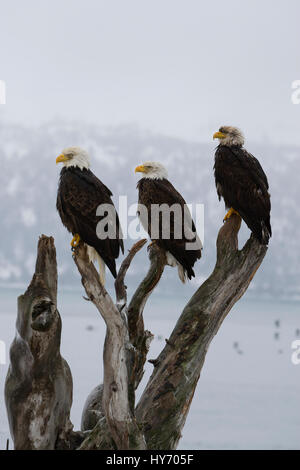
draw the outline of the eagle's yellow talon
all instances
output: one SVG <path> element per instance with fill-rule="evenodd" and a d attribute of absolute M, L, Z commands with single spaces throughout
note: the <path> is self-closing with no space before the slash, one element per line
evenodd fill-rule
<path fill-rule="evenodd" d="M 224 218 L 223 221 L 224 222 L 228 220 L 233 214 L 239 215 L 239 213 L 232 208 L 227 212 L 227 213 Z"/>
<path fill-rule="evenodd" d="M 78 245 L 80 241 L 80 236 L 77 234 L 76 233 L 73 237 L 73 238 L 70 244 L 72 248 L 76 248 Z"/>
<path fill-rule="evenodd" d="M 147 250 L 148 252 L 150 248 L 155 244 L 156 244 L 156 240 L 152 240 L 154 241 L 151 241 L 147 248 Z"/>

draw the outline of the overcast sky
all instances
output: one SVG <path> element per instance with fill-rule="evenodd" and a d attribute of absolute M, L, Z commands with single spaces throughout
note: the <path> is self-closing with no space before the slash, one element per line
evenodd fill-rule
<path fill-rule="evenodd" d="M 1 25 L 0 36 L 0 79 L 5 80 L 7 88 L 7 105 L 0 105 L 0 116 L 5 120 L 37 124 L 59 117 L 105 125 L 109 124 L 137 123 L 146 128 L 176 136 L 208 141 L 215 130 L 222 124 L 240 125 L 249 139 L 300 142 L 300 106 L 291 103 L 291 83 L 300 78 L 300 0 L 223 0 L 219 1 L 181 0 L 0 0 Z"/>

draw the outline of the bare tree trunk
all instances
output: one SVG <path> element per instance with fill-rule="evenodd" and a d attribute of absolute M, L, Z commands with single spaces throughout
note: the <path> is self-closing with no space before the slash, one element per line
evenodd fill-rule
<path fill-rule="evenodd" d="M 245 292 L 267 251 L 252 235 L 242 250 L 238 250 L 238 234 L 241 222 L 240 217 L 233 215 L 220 229 L 217 244 L 217 261 L 213 273 L 199 288 L 185 307 L 164 349 L 156 360 L 151 361 L 155 367 L 135 412 L 137 421 L 141 424 L 148 449 L 176 449 L 201 372 L 209 345 L 229 311 Z M 130 364 L 128 376 L 129 388 L 133 394 L 141 379 L 149 346 L 147 342 L 151 336 L 150 332 L 145 332 L 142 314 L 146 302 L 161 277 L 166 261 L 164 252 L 155 245 L 150 248 L 150 268 L 146 276 L 136 291 L 127 310 L 125 294 L 122 296 L 123 308 L 127 313 L 129 334 L 131 343 L 134 347 L 134 361 Z M 101 435 L 101 425 L 95 435 Z M 113 368 L 117 368 L 119 363 L 114 363 Z M 94 446 L 89 438 L 89 446 Z M 107 361 L 112 357 L 106 356 Z"/>
<path fill-rule="evenodd" d="M 89 262 L 85 247 L 82 243 L 77 249 L 74 259 L 82 278 L 82 283 L 90 300 L 94 303 L 104 320 L 107 328 L 103 355 L 104 365 L 103 407 L 109 430 L 118 449 L 145 449 L 145 443 L 144 438 L 137 425 L 135 417 L 130 408 L 129 392 L 128 367 L 131 345 L 129 339 L 127 324 L 125 316 L 118 309 L 104 287 L 100 282 L 99 276 L 93 264 Z"/>
<path fill-rule="evenodd" d="M 135 390 L 143 377 L 143 369 L 153 336 L 148 330 L 144 331 L 143 312 L 147 300 L 159 281 L 164 270 L 166 259 L 164 253 L 155 245 L 151 248 L 150 255 L 150 267 L 146 276 L 137 288 L 127 309 L 127 289 L 124 283 L 127 271 L 135 255 L 145 244 L 147 240 L 140 240 L 134 245 L 121 265 L 115 284 L 117 306 L 121 316 L 126 313 L 128 319 L 127 324 L 130 342 L 127 351 L 128 393 L 127 397 L 131 413 L 134 417 Z M 98 423 L 79 448 L 83 450 L 106 449 L 113 449 L 117 447 L 113 437 L 113 430 L 110 428 L 109 423 L 106 419 L 100 419 Z M 82 255 L 78 249 L 75 254 L 75 262 L 78 267 L 78 260 Z M 105 364 L 105 357 L 110 361 L 110 356 L 106 355 L 104 350 L 104 369 L 111 366 Z M 133 439 L 131 448 L 137 448 L 136 443 L 141 443 Z M 105 416 L 106 406 L 104 400 L 101 407 Z M 118 363 L 114 363 L 112 368 L 119 368 Z M 144 446 L 144 437 L 139 431 L 139 440 L 142 436 Z M 98 282 L 98 274 L 95 281 Z"/>
<path fill-rule="evenodd" d="M 262 245 L 252 236 L 241 251 L 238 250 L 238 241 L 237 237 L 241 222 L 238 216 L 234 215 L 224 224 L 219 233 L 217 244 L 217 260 L 215 268 L 211 275 L 199 288 L 185 307 L 164 349 L 155 362 L 155 368 L 136 409 L 136 415 L 139 422 L 144 423 L 144 431 L 148 449 L 176 449 L 190 406 L 194 394 L 210 343 L 233 306 L 245 292 L 261 263 L 267 251 L 267 247 Z"/>
<path fill-rule="evenodd" d="M 166 262 L 165 253 L 155 243 L 149 250 L 150 266 L 147 274 L 136 290 L 128 304 L 125 282 L 125 276 L 135 255 L 146 244 L 144 239 L 134 245 L 122 264 L 115 283 L 116 297 L 116 305 L 101 283 L 96 269 L 88 259 L 85 246 L 81 243 L 75 250 L 74 259 L 82 278 L 82 283 L 89 298 L 94 304 L 106 323 L 106 336 L 103 355 L 104 367 L 104 383 L 90 395 L 90 401 L 95 406 L 95 398 L 101 401 L 92 410 L 89 401 L 85 407 L 87 412 L 85 423 L 89 423 L 89 417 L 99 417 L 98 421 L 81 445 L 80 449 L 176 449 L 201 372 L 209 345 L 229 311 L 245 292 L 268 250 L 251 236 L 242 250 L 238 250 L 238 236 L 241 220 L 237 215 L 233 215 L 220 229 L 217 242 L 217 259 L 215 268 L 212 274 L 199 288 L 186 305 L 165 347 L 157 359 L 149 361 L 153 364 L 154 369 L 137 406 L 135 406 L 135 391 L 143 376 L 145 363 L 153 335 L 144 329 L 143 313 L 146 302 L 162 276 Z M 36 273 L 41 273 L 45 283 L 52 292 L 50 299 L 56 305 L 56 267 L 47 266 L 47 257 L 38 257 Z M 15 411 L 9 402 L 8 409 L 11 421 L 15 415 Z M 15 361 L 12 357 L 12 367 L 20 367 L 20 354 Z M 20 409 L 24 411 L 26 407 L 26 400 L 21 396 Z M 29 287 L 33 304 L 38 294 Z M 24 412 L 18 422 L 21 430 L 24 425 Z M 65 416 L 69 417 L 69 404 L 64 404 Z M 50 375 L 56 364 L 48 364 Z M 43 342 L 43 338 L 39 337 L 37 341 Z M 7 390 L 12 390 L 10 382 Z M 29 362 L 26 367 L 30 370 Z"/>
<path fill-rule="evenodd" d="M 16 327 L 17 333 L 10 350 L 10 363 L 5 386 L 5 394 L 8 417 L 15 449 L 36 449 L 73 448 L 78 446 L 83 438 L 82 434 L 72 432 L 73 427 L 69 419 L 72 400 L 72 378 L 68 363 L 60 356 L 61 320 L 57 307 L 57 275 L 56 254 L 53 237 L 41 236 L 39 240 L 35 273 L 27 290 L 18 300 L 18 313 Z"/>

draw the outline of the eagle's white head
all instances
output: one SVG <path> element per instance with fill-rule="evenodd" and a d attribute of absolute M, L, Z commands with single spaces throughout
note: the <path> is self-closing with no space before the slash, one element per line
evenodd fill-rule
<path fill-rule="evenodd" d="M 219 141 L 220 145 L 233 146 L 243 146 L 244 142 L 244 137 L 242 132 L 239 128 L 231 126 L 222 126 L 213 136 L 214 140 L 215 138 L 219 139 Z"/>
<path fill-rule="evenodd" d="M 157 162 L 147 161 L 140 165 L 135 168 L 135 173 L 139 172 L 143 173 L 142 178 L 157 179 L 163 179 L 168 177 L 167 171 L 166 169 L 161 163 Z"/>
<path fill-rule="evenodd" d="M 60 155 L 56 158 L 56 163 L 62 162 L 65 167 L 78 167 L 82 170 L 83 169 L 89 169 L 90 165 L 89 155 L 87 151 L 81 148 L 76 146 L 72 146 L 64 149 Z"/>

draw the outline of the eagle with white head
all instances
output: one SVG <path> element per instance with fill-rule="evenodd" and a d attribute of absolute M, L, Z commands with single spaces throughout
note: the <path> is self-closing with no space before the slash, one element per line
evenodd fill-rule
<path fill-rule="evenodd" d="M 172 266 L 177 266 L 179 278 L 183 282 L 195 276 L 193 268 L 196 261 L 201 258 L 202 244 L 197 234 L 196 229 L 189 210 L 184 199 L 181 195 L 168 180 L 167 170 L 161 163 L 157 162 L 148 161 L 135 168 L 135 172 L 142 173 L 142 177 L 138 182 L 137 187 L 139 191 L 139 218 L 144 228 L 148 233 L 152 241 L 165 250 L 168 264 Z"/>
<path fill-rule="evenodd" d="M 222 126 L 212 137 L 220 141 L 215 153 L 215 161 L 214 170 L 216 186 L 219 199 L 223 198 L 227 209 L 229 209 L 224 220 L 230 218 L 233 213 L 240 215 L 254 235 L 257 240 L 262 244 L 267 245 L 272 234 L 270 219 L 271 204 L 270 199 L 268 179 L 258 160 L 243 147 L 244 143 L 244 137 L 240 129 L 232 126 Z"/>
<path fill-rule="evenodd" d="M 121 229 L 117 212 L 111 199 L 112 193 L 94 174 L 90 169 L 90 161 L 88 152 L 82 148 L 74 146 L 65 148 L 57 158 L 55 163 L 63 163 L 63 167 L 61 171 L 57 195 L 57 201 L 56 206 L 62 221 L 67 230 L 73 234 L 73 238 L 71 242 L 72 250 L 76 247 L 81 240 L 86 244 L 89 257 L 91 261 L 98 260 L 100 272 L 100 280 L 104 286 L 105 280 L 105 264 L 116 279 L 116 260 L 119 256 L 120 250 L 124 253 L 124 249 Z M 97 224 L 105 218 L 106 226 L 115 227 L 115 236 L 108 236 L 99 238 L 97 234 Z M 112 209 L 106 215 L 97 215 L 97 209 L 104 204 Z"/>

